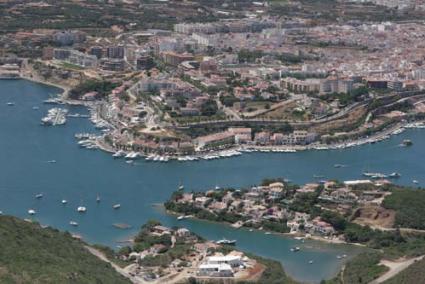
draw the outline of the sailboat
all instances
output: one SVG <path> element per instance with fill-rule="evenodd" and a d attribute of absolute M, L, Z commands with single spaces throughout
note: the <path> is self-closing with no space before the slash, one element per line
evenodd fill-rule
<path fill-rule="evenodd" d="M 178 188 L 178 190 L 183 191 L 184 190 L 184 186 L 180 181 Z"/>

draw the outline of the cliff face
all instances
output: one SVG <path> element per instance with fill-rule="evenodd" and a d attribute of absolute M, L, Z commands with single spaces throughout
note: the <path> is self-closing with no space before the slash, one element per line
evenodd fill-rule
<path fill-rule="evenodd" d="M 6 216 L 0 216 L 0 283 L 129 283 L 126 279 L 116 273 L 114 269 L 107 263 L 100 260 L 85 249 L 83 242 L 73 239 L 69 233 L 60 231 L 50 228 L 43 228 L 37 224 L 24 221 L 14 217 Z"/>

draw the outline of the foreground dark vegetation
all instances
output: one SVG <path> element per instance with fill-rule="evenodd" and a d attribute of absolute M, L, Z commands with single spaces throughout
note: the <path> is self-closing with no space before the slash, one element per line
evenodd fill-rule
<path fill-rule="evenodd" d="M 31 223 L 9 216 L 0 216 L 0 283 L 112 283 L 131 283 L 113 270 L 109 264 L 102 261 L 87 251 L 84 243 L 73 238 L 69 233 L 50 228 L 42 228 L 38 223 Z"/>

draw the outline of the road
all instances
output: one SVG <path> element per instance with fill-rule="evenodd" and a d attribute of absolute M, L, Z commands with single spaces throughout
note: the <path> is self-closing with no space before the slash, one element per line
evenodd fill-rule
<path fill-rule="evenodd" d="M 371 282 L 370 284 L 377 284 L 382 283 L 387 280 L 393 277 L 399 273 L 404 270 L 417 261 L 421 260 L 425 257 L 423 256 L 422 256 L 402 261 L 397 261 L 381 260 L 380 264 L 389 267 L 389 270 L 378 278 Z"/>
<path fill-rule="evenodd" d="M 120 274 L 131 281 L 132 283 L 137 284 L 143 284 L 148 283 L 139 278 L 131 276 L 125 269 L 120 267 L 106 258 L 106 256 L 100 251 L 94 248 L 89 246 L 85 246 L 86 249 L 91 253 L 97 257 L 101 260 L 108 263 Z"/>

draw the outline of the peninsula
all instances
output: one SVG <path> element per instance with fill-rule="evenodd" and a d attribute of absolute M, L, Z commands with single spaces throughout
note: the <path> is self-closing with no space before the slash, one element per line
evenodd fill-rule
<path fill-rule="evenodd" d="M 403 267 L 407 268 L 417 256 L 420 261 L 425 253 L 425 224 L 422 219 L 423 209 L 422 203 L 425 199 L 425 193 L 420 189 L 397 186 L 386 180 L 364 180 L 340 182 L 336 181 L 326 181 L 299 186 L 280 179 L 266 179 L 258 186 L 238 189 L 230 188 L 209 190 L 205 192 L 186 192 L 182 190 L 176 191 L 165 204 L 165 208 L 172 213 L 179 214 L 179 220 L 192 217 L 218 222 L 225 222 L 236 228 L 245 227 L 263 231 L 267 234 L 280 233 L 300 239 L 309 238 L 330 242 L 354 244 L 364 246 L 367 251 L 350 260 L 341 273 L 332 283 L 368 283 L 374 279 L 380 284 L 398 274 L 390 269 L 391 273 L 387 277 L 384 273 L 395 264 L 407 262 Z M 295 247 L 290 250 L 296 252 L 301 248 Z M 347 255 L 341 255 L 337 258 L 344 259 Z"/>

